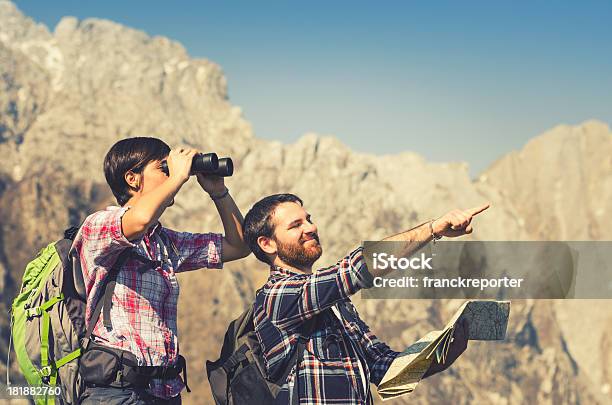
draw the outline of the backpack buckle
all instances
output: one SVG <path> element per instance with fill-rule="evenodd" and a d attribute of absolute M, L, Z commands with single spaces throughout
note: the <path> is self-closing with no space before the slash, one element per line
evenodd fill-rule
<path fill-rule="evenodd" d="M 28 319 L 29 320 L 37 316 L 41 316 L 42 314 L 42 310 L 40 306 L 35 307 L 26 309 L 26 315 Z"/>
<path fill-rule="evenodd" d="M 115 381 L 113 382 L 120 384 L 121 387 L 123 387 L 124 381 L 123 371 L 121 370 L 122 369 L 118 370 L 116 374 Z"/>
<path fill-rule="evenodd" d="M 52 366 L 44 366 L 46 367 L 42 367 L 39 371 L 40 376 L 41 374 L 41 377 L 50 377 L 53 371 L 53 370 Z"/>

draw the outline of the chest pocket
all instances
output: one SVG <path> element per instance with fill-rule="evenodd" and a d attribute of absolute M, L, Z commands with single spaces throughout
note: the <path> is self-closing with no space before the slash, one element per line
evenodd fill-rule
<path fill-rule="evenodd" d="M 337 322 L 330 318 L 328 312 L 321 316 L 321 324 L 317 331 L 311 335 L 311 338 L 307 347 L 312 354 L 320 360 L 325 361 L 325 360 L 336 361 L 340 360 L 348 355 L 341 331 L 338 328 Z"/>
<path fill-rule="evenodd" d="M 161 271 L 159 268 L 149 270 L 139 274 L 142 282 L 142 295 L 150 301 L 159 305 L 166 301 L 171 291 L 171 283 Z"/>
<path fill-rule="evenodd" d="M 145 246 L 139 246 L 138 253 L 131 257 L 133 261 L 131 267 L 133 271 L 125 275 L 125 285 L 134 285 L 138 288 L 138 292 L 141 297 L 150 303 L 151 307 L 160 308 L 164 303 L 169 301 L 169 298 L 172 294 L 173 301 L 178 292 L 178 283 L 175 276 L 171 270 L 174 266 L 167 247 L 163 241 L 165 239 L 156 234 L 154 239 L 157 244 L 152 251 L 148 252 Z M 145 256 L 147 253 L 156 258 L 158 260 L 153 260 Z"/>
<path fill-rule="evenodd" d="M 146 265 L 139 260 L 130 261 L 129 264 L 120 271 L 117 277 L 117 285 L 115 293 L 121 301 L 126 299 L 128 292 L 125 288 L 135 291 L 137 296 L 132 296 L 131 299 L 144 300 L 149 302 L 153 307 L 166 300 L 171 291 L 171 284 L 159 270 L 159 263 L 153 264 L 150 260 L 143 258 L 149 262 Z"/>

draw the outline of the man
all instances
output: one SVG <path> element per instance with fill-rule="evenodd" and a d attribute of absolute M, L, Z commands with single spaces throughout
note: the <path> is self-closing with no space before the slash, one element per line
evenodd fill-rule
<path fill-rule="evenodd" d="M 291 194 L 280 194 L 267 197 L 256 203 L 246 216 L 244 226 L 245 240 L 257 258 L 271 266 L 269 279 L 256 296 L 254 311 L 254 327 L 262 348 L 268 378 L 273 380 L 281 376 L 294 352 L 300 335 L 307 338 L 301 362 L 290 372 L 277 400 L 278 404 L 298 403 L 319 404 L 371 404 L 370 383 L 378 384 L 398 354 L 377 338 L 360 318 L 349 298 L 362 288 L 371 288 L 374 277 L 386 275 L 390 270 L 370 270 L 366 266 L 361 246 L 332 266 L 313 272 L 312 265 L 322 254 L 317 228 L 307 211 L 303 208 L 301 198 Z M 403 253 L 408 256 L 433 239 L 461 236 L 473 232 L 472 217 L 490 206 L 486 204 L 471 210 L 454 210 L 435 220 L 429 221 L 410 230 L 390 237 L 384 240 L 406 242 Z M 466 325 L 461 324 L 456 328 L 447 363 L 440 365 L 434 362 L 424 377 L 431 375 L 448 367 L 467 348 L 467 334 Z"/>

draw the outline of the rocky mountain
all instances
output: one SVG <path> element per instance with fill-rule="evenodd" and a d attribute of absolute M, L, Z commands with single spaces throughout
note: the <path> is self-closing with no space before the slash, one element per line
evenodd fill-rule
<path fill-rule="evenodd" d="M 609 217 L 612 188 L 612 134 L 606 125 L 591 121 L 577 127 L 560 126 L 531 140 L 522 150 L 505 155 L 473 182 L 464 163 L 431 163 L 411 151 L 385 157 L 356 153 L 330 136 L 307 134 L 291 145 L 257 139 L 238 107 L 230 104 L 223 70 L 211 61 L 191 58 L 180 44 L 104 20 L 63 18 L 53 32 L 23 15 L 12 2 L 0 1 L 0 238 L 0 311 L 5 312 L 18 287 L 24 264 L 48 241 L 58 238 L 66 226 L 79 223 L 89 212 L 114 202 L 102 175 L 102 158 L 110 146 L 121 138 L 139 135 L 159 136 L 172 146 L 185 144 L 234 158 L 237 172 L 227 183 L 243 213 L 262 196 L 280 191 L 300 194 L 319 227 L 325 251 L 319 265 L 329 264 L 363 240 L 379 238 L 416 225 L 456 207 L 465 208 L 491 200 L 489 212 L 477 219 L 471 240 L 609 240 L 612 222 Z M 612 401 L 609 338 L 612 327 L 612 311 L 603 305 L 593 314 L 593 302 L 514 301 L 507 341 L 497 344 L 473 342 L 467 352 L 449 371 L 424 381 L 413 394 L 391 403 L 537 403 L 549 404 L 604 403 Z M 182 273 L 179 326 L 182 352 L 189 360 L 191 393 L 184 396 L 185 403 L 212 404 L 204 369 L 205 360 L 217 358 L 225 327 L 252 299 L 255 290 L 267 277 L 267 268 L 251 256 L 220 271 Z M 398 351 L 429 330 L 439 328 L 461 302 L 446 300 L 434 301 L 362 300 L 355 298 L 356 306 L 374 331 Z M 176 198 L 176 204 L 161 218 L 165 226 L 192 231 L 221 231 L 213 205 L 191 181 Z M 0 319 L 1 342 L 8 342 L 7 319 Z M 0 345 L 0 355 L 6 356 L 5 343 Z"/>
<path fill-rule="evenodd" d="M 591 121 L 576 127 L 560 125 L 533 139 L 522 150 L 512 152 L 501 158 L 478 178 L 481 183 L 490 184 L 503 194 L 524 220 L 524 227 L 533 240 L 612 240 L 612 221 L 609 215 L 612 209 L 612 135 L 608 126 L 600 122 Z M 603 393 L 611 394 L 612 388 L 612 354 L 610 336 L 612 324 L 612 312 L 609 308 L 609 301 L 587 300 L 560 301 L 554 301 L 554 310 L 568 348 L 583 370 Z"/>

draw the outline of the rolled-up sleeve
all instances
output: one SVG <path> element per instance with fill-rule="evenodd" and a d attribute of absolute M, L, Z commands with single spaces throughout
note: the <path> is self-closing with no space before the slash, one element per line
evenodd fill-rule
<path fill-rule="evenodd" d="M 222 255 L 222 247 L 223 235 L 215 233 L 199 233 L 179 232 L 166 228 L 164 229 L 171 241 L 175 246 L 180 259 L 179 265 L 175 272 L 181 272 L 204 268 L 219 269 L 223 268 Z"/>
<path fill-rule="evenodd" d="M 123 207 L 99 211 L 87 217 L 80 229 L 75 240 L 75 246 L 79 254 L 82 266 L 84 281 L 88 293 L 95 281 L 99 281 L 105 277 L 108 269 L 112 267 L 121 253 L 127 248 L 134 248 L 136 245 L 128 240 L 123 233 L 121 224 L 122 218 L 125 213 L 131 207 Z"/>
<path fill-rule="evenodd" d="M 271 281 L 263 288 L 264 300 L 264 308 L 271 322 L 280 329 L 289 329 L 297 326 L 341 300 L 347 299 L 361 289 L 371 287 L 373 278 L 368 270 L 360 247 L 339 261 L 333 266 L 319 270 L 312 274 L 295 274 L 275 281 Z"/>

